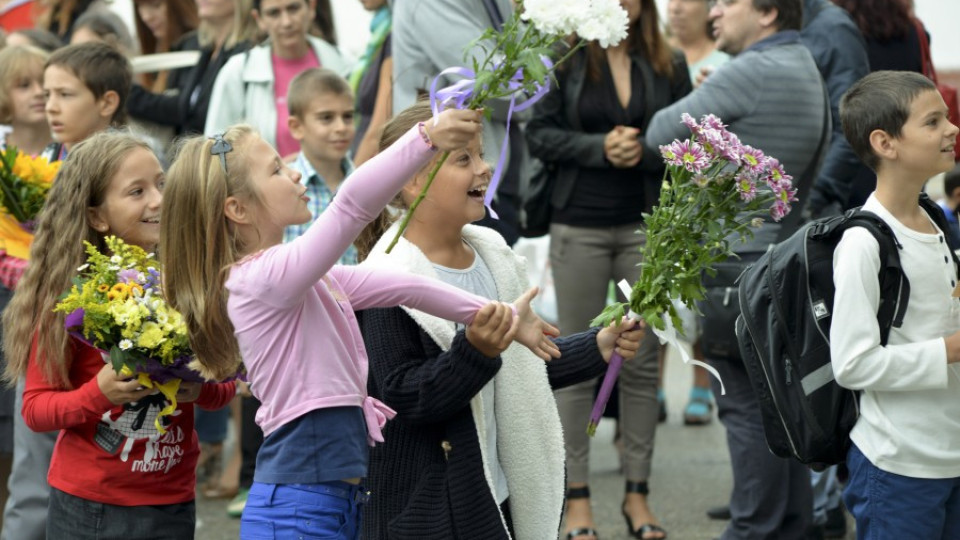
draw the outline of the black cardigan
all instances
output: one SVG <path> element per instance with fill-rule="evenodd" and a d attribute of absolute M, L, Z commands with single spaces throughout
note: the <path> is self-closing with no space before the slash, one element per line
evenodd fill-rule
<path fill-rule="evenodd" d="M 220 70 L 232 56 L 246 51 L 251 45 L 246 42 L 241 42 L 229 49 L 222 49 L 216 59 L 212 57 L 213 50 L 209 46 L 201 50 L 196 33 L 190 33 L 181 43 L 177 50 L 199 50 L 202 55 L 194 67 L 177 70 L 167 86 L 178 91 L 173 95 L 152 93 L 138 84 L 132 85 L 127 107 L 130 116 L 167 126 L 174 126 L 177 135 L 186 134 L 201 134 L 204 130 L 208 107 L 214 83 Z M 190 99 L 196 88 L 198 92 L 196 102 L 191 106 Z"/>
<path fill-rule="evenodd" d="M 586 77 L 586 50 L 579 50 L 557 73 L 558 89 L 547 93 L 534 107 L 534 118 L 527 124 L 526 139 L 531 155 L 545 162 L 553 162 L 559 165 L 551 201 L 553 208 L 565 208 L 570 198 L 579 174 L 579 166 L 600 167 L 612 167 L 605 159 L 603 144 L 605 133 L 584 133 L 578 111 L 580 97 Z M 656 112 L 690 93 L 692 89 L 687 66 L 682 53 L 675 51 L 673 55 L 673 76 L 668 78 L 655 73 L 650 63 L 637 52 L 631 53 L 631 59 L 640 69 L 643 75 L 644 99 L 644 119 L 640 128 L 642 134 Z M 658 202 L 664 164 L 660 156 L 646 153 L 639 164 L 641 179 L 645 184 L 645 212 Z"/>
<path fill-rule="evenodd" d="M 485 478 L 477 432 L 469 402 L 500 369 L 503 360 L 483 356 L 467 341 L 463 331 L 458 332 L 446 353 L 400 308 L 366 310 L 357 313 L 362 333 L 377 339 L 366 340 L 370 371 L 368 379 L 368 393 L 397 411 L 397 416 L 386 424 L 383 443 L 371 450 L 367 483 L 373 496 L 364 511 L 361 537 L 365 539 L 411 539 L 423 540 L 476 539 L 491 540 L 508 538 L 498 508 Z M 556 389 L 599 376 L 607 368 L 596 346 L 596 329 L 556 340 L 563 356 L 546 364 L 551 387 Z"/>

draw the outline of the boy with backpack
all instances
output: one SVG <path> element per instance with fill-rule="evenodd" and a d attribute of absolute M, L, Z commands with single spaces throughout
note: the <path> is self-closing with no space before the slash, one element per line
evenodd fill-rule
<path fill-rule="evenodd" d="M 852 444 L 846 458 L 850 476 L 844 492 L 844 502 L 856 519 L 858 538 L 960 538 L 960 366 L 960 302 L 956 263 L 943 232 L 916 202 L 928 177 L 952 169 L 958 128 L 947 120 L 947 107 L 931 81 L 913 72 L 878 71 L 857 82 L 843 97 L 840 112 L 845 136 L 863 162 L 877 173 L 877 188 L 862 208 L 879 216 L 894 235 L 904 276 L 909 280 L 909 295 L 901 326 L 891 328 L 886 343 L 882 346 L 877 314 L 882 304 L 899 300 L 881 296 L 878 274 L 881 270 L 880 244 L 872 233 L 861 226 L 846 229 L 833 257 L 835 291 L 830 338 L 830 356 L 837 384 L 860 392 L 859 417 L 850 434 Z"/>

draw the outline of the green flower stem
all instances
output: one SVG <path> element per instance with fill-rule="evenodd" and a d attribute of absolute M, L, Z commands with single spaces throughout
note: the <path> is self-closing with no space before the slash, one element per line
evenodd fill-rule
<path fill-rule="evenodd" d="M 412 204 L 403 219 L 395 236 L 387 248 L 385 253 L 389 254 L 397 243 L 407 227 L 410 220 L 414 212 L 425 197 L 427 191 L 434 180 L 439 170 L 448 157 L 450 152 L 445 151 L 440 157 L 435 165 L 429 174 L 426 184 Z"/>

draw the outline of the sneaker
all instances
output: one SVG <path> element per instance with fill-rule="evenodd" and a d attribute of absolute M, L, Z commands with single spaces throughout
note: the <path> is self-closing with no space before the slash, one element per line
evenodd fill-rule
<path fill-rule="evenodd" d="M 684 425 L 691 426 L 707 425 L 712 421 L 713 415 L 713 398 L 711 390 L 707 388 L 703 388 L 695 386 L 691 388 L 688 403 L 684 411 Z"/>
<path fill-rule="evenodd" d="M 731 515 L 729 505 L 720 506 L 709 508 L 706 512 L 707 516 L 712 520 L 731 520 Z"/>
<path fill-rule="evenodd" d="M 227 516 L 234 518 L 239 518 L 241 517 L 246 504 L 249 492 L 249 488 L 240 488 L 236 495 L 227 505 Z"/>

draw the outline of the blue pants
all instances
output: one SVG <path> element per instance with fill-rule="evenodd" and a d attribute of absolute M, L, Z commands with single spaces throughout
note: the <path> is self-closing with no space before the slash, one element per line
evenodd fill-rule
<path fill-rule="evenodd" d="M 850 477 L 843 494 L 844 503 L 856 520 L 857 536 L 859 540 L 882 540 L 887 539 L 910 540 L 954 540 L 960 538 L 960 478 L 936 479 L 926 479 L 907 477 L 883 471 L 872 464 L 854 444 L 848 452 L 847 461 Z"/>
<path fill-rule="evenodd" d="M 332 481 L 318 484 L 275 484 L 253 483 L 242 516 L 240 532 L 240 540 L 268 540 L 294 538 L 316 538 L 354 540 L 359 538 L 362 507 L 370 497 L 362 487 L 339 481 Z"/>

